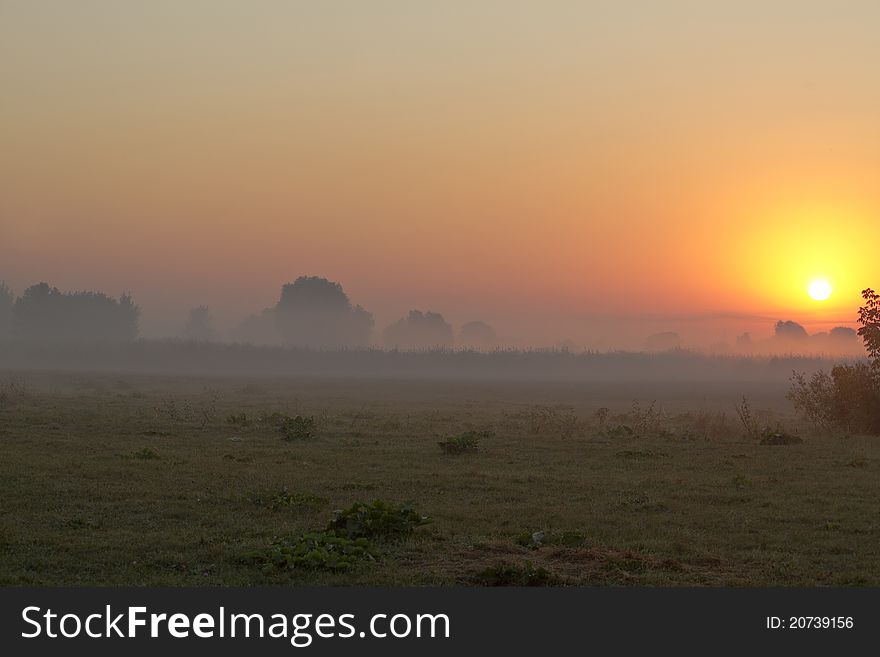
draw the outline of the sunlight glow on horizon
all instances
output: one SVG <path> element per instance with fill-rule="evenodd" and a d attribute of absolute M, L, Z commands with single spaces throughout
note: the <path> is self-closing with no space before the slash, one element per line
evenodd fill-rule
<path fill-rule="evenodd" d="M 819 324 L 851 318 L 865 286 L 880 287 L 880 264 L 871 246 L 880 243 L 880 135 L 877 131 L 880 4 L 865 2 L 841 7 L 817 1 L 714 3 L 560 3 L 555 7 L 484 0 L 462 5 L 395 3 L 113 3 L 54 3 L 49 11 L 33 3 L 11 0 L 0 8 L 0 73 L 6 92 L 0 111 L 0 267 L 0 275 L 19 291 L 43 279 L 63 289 L 129 290 L 145 306 L 145 321 L 164 313 L 172 324 L 188 307 L 205 304 L 230 322 L 272 304 L 282 284 L 302 275 L 321 275 L 340 282 L 354 301 L 376 312 L 381 325 L 415 308 L 443 311 L 449 318 L 547 322 L 546 340 L 572 335 L 565 318 L 588 316 L 723 314 L 776 317 Z M 804 286 L 821 278 L 835 289 L 821 304 L 804 294 Z M 628 322 L 624 319 L 587 337 L 612 340 Z M 725 339 L 746 328 L 730 321 Z"/>

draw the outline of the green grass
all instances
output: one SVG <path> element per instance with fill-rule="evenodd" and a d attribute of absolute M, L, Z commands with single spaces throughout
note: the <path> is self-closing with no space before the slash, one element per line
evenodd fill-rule
<path fill-rule="evenodd" d="M 31 374 L 0 396 L 0 585 L 485 585 L 535 572 L 545 584 L 628 585 L 792 586 L 880 584 L 880 438 L 824 436 L 793 419 L 780 391 L 756 392 L 734 386 L 724 389 L 608 386 L 306 379 L 227 379 Z M 379 556 L 344 572 L 308 568 L 262 569 L 246 556 L 269 551 L 277 539 L 324 531 L 337 509 L 379 499 L 396 506 L 407 501 L 433 521 L 401 539 L 382 545 Z M 803 444 L 766 445 L 746 436 L 732 408 L 743 393 L 756 399 L 759 419 L 804 438 Z M 487 429 L 493 436 L 467 457 L 451 458 L 437 449 L 438 440 Z M 285 441 L 270 419 L 274 413 L 315 418 L 312 440 Z M 664 394 L 653 413 L 645 413 L 653 399 Z"/>

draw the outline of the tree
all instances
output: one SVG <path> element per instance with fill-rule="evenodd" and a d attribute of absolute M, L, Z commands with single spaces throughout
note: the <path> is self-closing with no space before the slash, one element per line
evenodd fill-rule
<path fill-rule="evenodd" d="M 848 327 L 834 327 L 828 334 L 830 339 L 842 343 L 852 343 L 858 339 L 858 334 L 856 330 Z"/>
<path fill-rule="evenodd" d="M 873 360 L 873 367 L 880 368 L 880 294 L 875 293 L 872 289 L 868 288 L 862 291 L 862 296 L 866 301 L 865 305 L 859 308 L 857 321 L 861 325 L 857 332 L 862 338 L 869 356 Z"/>
<path fill-rule="evenodd" d="M 304 277 L 284 285 L 274 313 L 277 328 L 285 342 L 292 345 L 325 348 L 364 346 L 369 345 L 374 321 L 372 315 L 360 306 L 353 306 L 340 284 L 321 277 Z"/>
<path fill-rule="evenodd" d="M 259 314 L 254 314 L 247 316 L 231 334 L 235 341 L 260 345 L 278 345 L 281 341 L 281 337 L 278 331 L 274 308 L 266 308 Z"/>
<path fill-rule="evenodd" d="M 8 337 L 11 333 L 12 329 L 12 316 L 14 301 L 14 295 L 12 291 L 4 282 L 0 281 L 0 338 Z"/>
<path fill-rule="evenodd" d="M 390 348 L 411 349 L 452 348 L 453 343 L 453 330 L 451 325 L 447 323 L 441 314 L 429 311 L 424 313 L 418 310 L 411 310 L 408 315 L 385 329 L 383 335 L 385 345 Z"/>
<path fill-rule="evenodd" d="M 189 312 L 183 335 L 186 339 L 196 341 L 211 341 L 216 339 L 216 332 L 213 325 L 213 318 L 208 306 L 202 305 L 192 308 Z"/>
<path fill-rule="evenodd" d="M 780 321 L 775 324 L 775 333 L 776 337 L 783 339 L 800 340 L 808 338 L 808 334 L 803 326 L 793 321 Z"/>
<path fill-rule="evenodd" d="M 681 339 L 678 333 L 674 332 L 661 332 L 649 336 L 646 340 L 646 347 L 648 351 L 669 351 L 681 348 Z"/>
<path fill-rule="evenodd" d="M 123 293 L 118 300 L 98 292 L 87 292 L 63 293 L 43 282 L 26 289 L 13 305 L 13 330 L 18 336 L 29 339 L 73 341 L 126 341 L 136 339 L 140 312 L 128 293 Z"/>
<path fill-rule="evenodd" d="M 459 338 L 458 342 L 462 346 L 476 348 L 489 348 L 494 347 L 497 343 L 497 336 L 495 330 L 488 324 L 482 321 L 471 321 L 462 325 L 459 334 Z"/>

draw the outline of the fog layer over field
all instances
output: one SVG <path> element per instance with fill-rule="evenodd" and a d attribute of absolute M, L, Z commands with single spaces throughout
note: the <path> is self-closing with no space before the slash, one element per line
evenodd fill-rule
<path fill-rule="evenodd" d="M 790 319 L 720 316 L 664 317 L 646 314 L 614 318 L 597 316 L 563 320 L 523 315 L 498 326 L 475 316 L 454 322 L 438 309 L 414 308 L 383 326 L 369 310 L 352 301 L 339 283 L 315 276 L 302 276 L 282 286 L 276 304 L 255 311 L 229 326 L 218 322 L 211 307 L 198 304 L 176 320 L 167 316 L 159 322 L 178 327 L 164 335 L 145 333 L 141 327 L 149 317 L 128 292 L 115 298 L 103 292 L 62 290 L 43 282 L 26 287 L 20 294 L 0 283 L 0 339 L 7 364 L 25 367 L 81 367 L 89 363 L 99 368 L 173 371 L 175 367 L 197 371 L 250 372 L 306 371 L 310 373 L 445 373 L 463 368 L 465 374 L 486 372 L 495 375 L 582 375 L 584 370 L 663 369 L 741 371 L 744 357 L 838 356 L 861 357 L 864 351 L 852 326 L 839 325 L 816 331 Z M 662 358 L 619 354 L 619 350 L 655 354 L 675 352 Z M 755 330 L 738 332 L 744 322 L 756 325 Z M 397 352 L 431 352 L 404 356 Z"/>

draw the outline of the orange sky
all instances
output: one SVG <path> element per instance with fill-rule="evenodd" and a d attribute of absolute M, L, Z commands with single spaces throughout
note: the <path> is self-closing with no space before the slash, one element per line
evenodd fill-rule
<path fill-rule="evenodd" d="M 307 273 L 340 281 L 352 299 L 375 312 L 379 329 L 413 307 L 440 311 L 455 323 L 483 317 L 497 324 L 500 333 L 540 343 L 570 337 L 580 344 L 612 346 L 632 315 L 651 314 L 651 328 L 671 328 L 705 342 L 728 339 L 744 327 L 769 333 L 773 324 L 748 317 L 795 319 L 815 330 L 852 319 L 863 286 L 880 287 L 880 260 L 874 255 L 880 234 L 880 5 L 873 2 L 447 2 L 247 2 L 4 2 L 0 11 L 0 276 L 18 290 L 41 279 L 65 289 L 131 290 L 143 308 L 146 333 L 174 331 L 191 305 L 208 303 L 225 326 L 276 301 L 280 284 Z M 811 302 L 804 288 L 816 276 L 832 281 L 836 292 L 827 302 Z M 681 317 L 725 315 L 709 323 Z"/>

